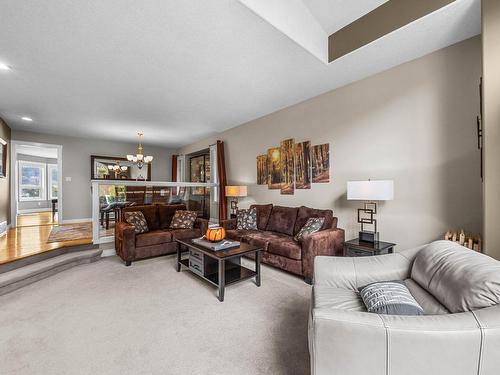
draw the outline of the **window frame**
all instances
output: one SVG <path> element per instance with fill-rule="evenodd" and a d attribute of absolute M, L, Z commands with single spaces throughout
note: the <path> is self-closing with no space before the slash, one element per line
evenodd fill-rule
<path fill-rule="evenodd" d="M 48 163 L 47 164 L 47 200 L 59 199 L 58 198 L 59 188 L 58 179 L 58 175 L 55 181 L 52 181 L 52 174 L 51 172 L 54 168 L 57 172 L 59 176 L 58 164 Z M 58 190 L 56 195 L 54 197 L 52 194 L 52 183 L 54 182 Z"/>
<path fill-rule="evenodd" d="M 19 202 L 38 201 L 42 201 L 46 200 L 47 194 L 46 178 L 47 168 L 47 164 L 33 161 L 19 160 L 18 163 L 18 198 Z M 40 177 L 40 185 L 22 184 L 22 169 L 24 166 L 31 167 L 39 168 L 41 170 Z M 40 196 L 31 198 L 32 197 L 23 197 L 22 192 L 23 188 L 40 188 Z"/>

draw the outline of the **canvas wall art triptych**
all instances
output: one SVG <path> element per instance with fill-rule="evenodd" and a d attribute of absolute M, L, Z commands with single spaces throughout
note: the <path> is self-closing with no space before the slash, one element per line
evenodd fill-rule
<path fill-rule="evenodd" d="M 286 139 L 281 142 L 280 147 L 270 148 L 266 154 L 257 156 L 257 185 L 267 185 L 269 189 L 278 190 L 284 195 L 293 195 L 296 189 L 311 189 L 311 183 L 326 183 L 330 182 L 329 144 L 315 145 L 312 146 L 310 141 L 295 143 L 293 139 Z"/>

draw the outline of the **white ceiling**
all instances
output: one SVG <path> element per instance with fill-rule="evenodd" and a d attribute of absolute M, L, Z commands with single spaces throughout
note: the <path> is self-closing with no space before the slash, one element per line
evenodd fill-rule
<path fill-rule="evenodd" d="M 389 0 L 364 0 L 360 1 L 346 0 L 302 0 L 309 9 L 311 13 L 317 20 L 327 34 L 330 35 L 364 15 L 368 13 L 383 4 Z"/>
<path fill-rule="evenodd" d="M 132 0 L 77 0 L 55 1 L 2 0 L 0 11 L 0 60 L 13 67 L 11 72 L 0 71 L 0 114 L 14 129 L 135 142 L 137 130 L 145 131 L 145 143 L 176 147 L 190 143 L 418 57 L 480 33 L 480 0 L 460 0 L 328 65 L 320 61 L 236 0 L 149 0 L 140 2 Z M 325 31 L 334 31 L 369 11 L 381 1 L 371 0 L 303 0 Z M 31 123 L 22 122 L 20 116 L 30 116 L 35 120 Z"/>

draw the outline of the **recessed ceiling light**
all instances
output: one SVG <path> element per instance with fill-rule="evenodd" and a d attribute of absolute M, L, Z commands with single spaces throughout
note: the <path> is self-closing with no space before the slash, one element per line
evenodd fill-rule
<path fill-rule="evenodd" d="M 2 62 L 0 62 L 0 70 L 3 71 L 7 71 L 11 70 L 10 66 L 9 66 L 6 64 Z"/>
<path fill-rule="evenodd" d="M 34 120 L 32 118 L 25 116 L 24 116 L 20 118 L 24 121 L 31 122 Z"/>

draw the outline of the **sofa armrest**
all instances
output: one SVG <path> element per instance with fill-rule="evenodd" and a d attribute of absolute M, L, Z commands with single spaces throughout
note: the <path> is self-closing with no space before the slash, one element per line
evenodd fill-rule
<path fill-rule="evenodd" d="M 115 249 L 117 253 L 124 261 L 129 262 L 134 260 L 135 254 L 135 227 L 132 225 L 125 222 L 117 222 L 115 226 Z"/>
<path fill-rule="evenodd" d="M 314 260 L 316 256 L 323 255 L 327 255 L 331 256 L 335 255 L 339 255 L 343 252 L 344 233 L 343 229 L 336 228 L 334 229 L 328 229 L 304 236 L 301 242 L 302 246 L 302 268 L 303 276 L 307 279 L 312 279 L 314 272 Z"/>
<path fill-rule="evenodd" d="M 372 313 L 326 308 L 318 308 L 311 311 L 309 326 L 309 342 L 311 357 L 312 374 L 359 374 L 368 372 L 380 374 L 384 373 L 413 375 L 430 374 L 468 374 L 477 373 L 480 362 L 493 361 L 498 365 L 497 355 L 493 355 L 493 341 L 490 354 L 480 349 L 482 345 L 481 331 L 472 312 L 440 315 L 410 316 L 382 315 Z M 363 358 L 360 362 L 359 353 L 363 353 Z"/>
<path fill-rule="evenodd" d="M 235 230 L 237 227 L 237 219 L 229 219 L 225 220 L 221 220 L 220 224 L 225 230 Z"/>
<path fill-rule="evenodd" d="M 355 290 L 360 287 L 373 282 L 393 280 L 402 280 L 409 277 L 413 260 L 416 255 L 424 246 L 419 247 L 401 252 L 386 255 L 363 257 L 328 257 L 320 256 L 315 259 L 314 278 L 315 284 L 332 286 L 340 288 Z"/>
<path fill-rule="evenodd" d="M 202 236 L 206 234 L 208 227 L 209 220 L 201 218 L 197 218 L 194 225 L 194 228 L 199 228 Z"/>

